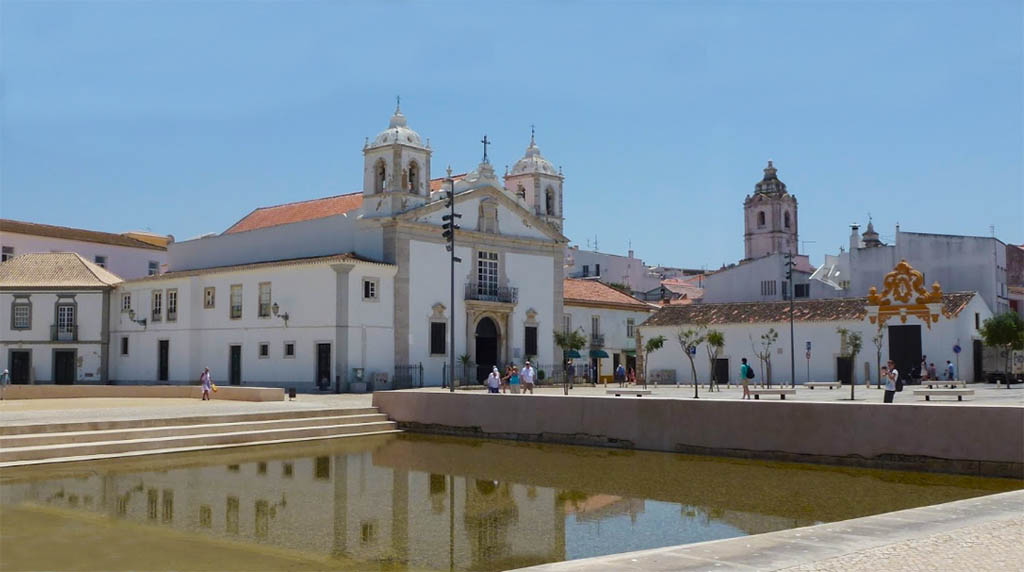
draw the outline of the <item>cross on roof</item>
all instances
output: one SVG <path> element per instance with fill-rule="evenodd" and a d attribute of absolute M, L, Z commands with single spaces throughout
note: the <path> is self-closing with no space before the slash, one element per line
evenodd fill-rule
<path fill-rule="evenodd" d="M 486 133 L 481 141 L 484 149 L 483 160 L 484 163 L 488 163 L 487 146 L 493 142 L 488 140 Z"/>

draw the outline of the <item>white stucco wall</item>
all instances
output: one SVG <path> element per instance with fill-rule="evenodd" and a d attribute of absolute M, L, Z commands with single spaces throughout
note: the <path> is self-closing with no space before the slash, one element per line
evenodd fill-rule
<path fill-rule="evenodd" d="M 593 333 L 592 328 L 592 318 L 598 315 L 600 322 L 600 329 L 599 333 L 604 335 L 604 349 L 608 354 L 609 358 L 600 358 L 601 375 L 613 375 L 614 355 L 619 354 L 621 363 L 625 364 L 625 355 L 624 350 L 636 350 L 635 338 L 627 337 L 627 319 L 633 319 L 637 328 L 650 316 L 650 312 L 622 309 L 566 304 L 563 311 L 571 316 L 571 329 L 582 331 L 588 342 L 588 346 L 579 351 L 584 358 L 575 361 L 578 366 L 591 361 L 587 357 L 590 348 L 589 344 Z"/>
<path fill-rule="evenodd" d="M 704 290 L 703 303 L 773 301 L 784 300 L 783 293 L 785 278 L 785 260 L 783 254 L 774 254 L 730 267 L 707 275 L 703 280 Z M 794 290 L 797 284 L 808 284 L 810 274 L 796 271 L 793 275 Z M 774 294 L 762 294 L 761 283 L 766 280 L 775 282 Z"/>
<path fill-rule="evenodd" d="M 648 273 L 648 269 L 641 259 L 631 256 L 627 256 L 584 250 L 574 246 L 566 250 L 566 273 L 568 277 L 584 277 L 583 270 L 585 264 L 588 268 L 587 276 L 597 276 L 597 265 L 600 265 L 600 279 L 605 282 L 627 284 L 633 292 L 645 292 L 659 287 L 662 279 L 656 275 Z"/>
<path fill-rule="evenodd" d="M 21 234 L 0 231 L 0 245 L 13 247 L 15 256 L 28 253 L 67 252 L 76 252 L 90 262 L 95 262 L 95 256 L 107 256 L 106 269 L 127 280 L 147 276 L 150 261 L 156 261 L 160 267 L 168 261 L 168 252 L 161 249 L 136 248 L 83 241 Z"/>
<path fill-rule="evenodd" d="M 74 382 L 95 383 L 103 381 L 103 316 L 105 292 L 97 290 L 85 291 L 22 291 L 0 291 L 0 369 L 10 369 L 10 350 L 30 351 L 31 377 L 37 383 L 49 383 L 53 381 L 54 350 L 76 350 L 76 358 Z M 76 305 L 75 320 L 77 327 L 77 341 L 52 341 L 51 328 L 57 324 L 56 307 L 58 300 L 62 303 L 72 302 Z M 27 298 L 31 303 L 31 330 L 12 330 L 12 302 L 16 299 L 23 300 Z"/>

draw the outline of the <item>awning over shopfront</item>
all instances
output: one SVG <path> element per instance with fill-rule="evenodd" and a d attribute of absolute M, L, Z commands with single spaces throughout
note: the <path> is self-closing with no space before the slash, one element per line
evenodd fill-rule
<path fill-rule="evenodd" d="M 606 358 L 610 357 L 608 353 L 601 349 L 596 350 L 590 350 L 589 356 L 592 358 Z"/>

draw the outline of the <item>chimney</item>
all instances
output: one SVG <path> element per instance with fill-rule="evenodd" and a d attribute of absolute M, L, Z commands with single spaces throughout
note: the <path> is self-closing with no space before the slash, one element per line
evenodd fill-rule
<path fill-rule="evenodd" d="M 855 251 L 856 249 L 860 247 L 859 224 L 855 223 L 851 224 L 850 247 L 851 252 Z"/>

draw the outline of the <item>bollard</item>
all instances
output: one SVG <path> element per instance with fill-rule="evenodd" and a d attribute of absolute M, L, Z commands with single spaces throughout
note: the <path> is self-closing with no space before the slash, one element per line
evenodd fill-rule
<path fill-rule="evenodd" d="M 289 387 L 288 390 L 288 396 L 290 400 L 294 400 L 296 397 L 296 388 L 294 387 Z"/>

